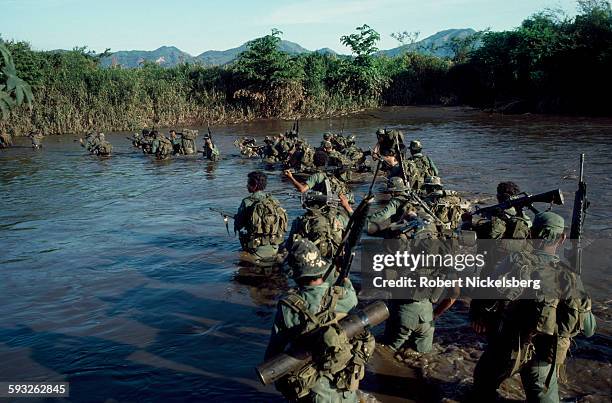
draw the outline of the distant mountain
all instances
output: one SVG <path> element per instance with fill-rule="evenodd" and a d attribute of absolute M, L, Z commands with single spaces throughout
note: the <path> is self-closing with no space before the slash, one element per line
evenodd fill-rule
<path fill-rule="evenodd" d="M 453 38 L 457 38 L 462 39 L 477 32 L 470 28 L 465 29 L 450 29 L 441 31 L 422 40 L 411 44 L 405 45 L 391 49 L 377 52 L 377 55 L 382 55 L 390 57 L 394 57 L 410 51 L 420 53 L 434 55 L 440 57 L 453 57 L 453 52 L 451 46 Z"/>
<path fill-rule="evenodd" d="M 128 68 L 135 68 L 145 61 L 153 62 L 165 67 L 171 67 L 181 63 L 195 63 L 210 66 L 224 65 L 230 63 L 238 57 L 241 53 L 247 49 L 248 42 L 238 47 L 221 51 L 213 50 L 204 52 L 197 56 L 193 56 L 173 46 L 164 46 L 152 51 L 118 51 L 109 56 L 102 59 L 101 64 L 105 67 L 116 65 Z M 411 51 L 436 55 L 442 57 L 452 57 L 452 52 L 450 45 L 453 38 L 463 38 L 474 33 L 474 29 L 449 29 L 435 34 L 415 43 L 377 52 L 377 55 L 392 57 Z M 280 50 L 293 55 L 312 52 L 291 41 L 282 40 L 279 46 Z M 324 48 L 313 51 L 321 54 L 338 55 L 333 49 Z"/>
<path fill-rule="evenodd" d="M 207 51 L 195 57 L 195 61 L 205 65 L 223 65 L 231 62 L 238 57 L 238 55 L 247 49 L 248 42 L 238 47 L 222 51 Z M 293 42 L 282 40 L 279 45 L 279 50 L 292 54 L 309 53 L 310 51 Z"/>
<path fill-rule="evenodd" d="M 183 62 L 188 63 L 193 63 L 193 57 L 189 54 L 173 46 L 164 46 L 152 51 L 118 51 L 101 60 L 101 66 L 108 67 L 114 65 L 119 65 L 123 67 L 132 68 L 138 67 L 142 62 L 147 61 L 156 63 L 164 67 L 171 67 Z"/>

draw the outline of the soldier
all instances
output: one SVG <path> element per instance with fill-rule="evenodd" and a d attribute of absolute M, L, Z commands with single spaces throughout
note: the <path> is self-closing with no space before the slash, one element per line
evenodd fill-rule
<path fill-rule="evenodd" d="M 324 170 L 328 161 L 328 156 L 325 152 L 317 151 L 313 158 L 313 163 L 318 171 L 309 176 L 305 183 L 297 181 L 290 170 L 284 170 L 286 176 L 300 193 L 304 193 L 311 189 L 322 193 L 327 194 L 328 189 L 337 194 L 343 207 L 349 215 L 353 212 L 350 202 L 354 199 L 345 181 L 341 178 L 341 174 L 329 173 Z"/>
<path fill-rule="evenodd" d="M 541 289 L 500 289 L 501 297 L 508 302 L 498 305 L 502 320 L 477 364 L 474 373 L 474 386 L 470 402 L 494 402 L 497 397 L 497 389 L 505 379 L 519 372 L 528 402 L 559 402 L 557 375 L 558 367 L 563 363 L 572 338 L 581 333 L 588 337 L 594 333 L 594 318 L 591 312 L 591 300 L 582 288 L 580 280 L 570 267 L 559 261 L 558 252 L 565 239 L 564 218 L 552 212 L 544 212 L 536 215 L 531 230 L 531 238 L 538 241 L 534 243 L 534 250 L 515 252 L 505 258 L 499 265 L 495 273 L 495 278 L 511 275 L 520 275 L 520 279 L 539 278 L 542 282 Z M 564 289 L 560 284 L 571 285 Z"/>
<path fill-rule="evenodd" d="M 302 216 L 296 218 L 293 222 L 286 244 L 286 249 L 291 250 L 293 244 L 300 239 L 308 239 L 315 244 L 324 258 L 329 259 L 333 257 L 341 242 L 343 234 L 343 230 L 347 223 L 345 216 L 338 213 L 338 200 L 331 201 L 329 195 L 314 191 L 310 191 L 303 194 L 303 206 L 306 211 Z"/>
<path fill-rule="evenodd" d="M 290 151 L 288 160 L 285 166 L 288 168 L 292 168 L 300 172 L 302 172 L 313 168 L 314 150 L 308 143 L 305 139 L 298 138 L 295 141 L 291 151 Z"/>
<path fill-rule="evenodd" d="M 154 154 L 158 160 L 164 160 L 170 158 L 173 152 L 173 147 L 172 142 L 161 133 L 157 131 L 152 131 L 153 139 L 151 146 L 151 154 Z"/>
<path fill-rule="evenodd" d="M 404 179 L 404 172 L 410 188 L 417 190 L 419 185 L 417 171 L 416 167 L 412 161 L 404 159 L 403 164 L 403 171 L 397 156 L 397 151 L 392 148 L 383 148 L 379 153 L 384 163 L 385 167 L 388 172 L 387 177 L 390 179 L 394 177 L 399 177 Z"/>
<path fill-rule="evenodd" d="M 204 138 L 203 153 L 204 157 L 213 162 L 218 160 L 220 155 L 220 153 L 218 149 L 214 143 L 213 144 L 212 139 L 209 135 L 205 135 Z"/>
<path fill-rule="evenodd" d="M 175 155 L 180 155 L 182 152 L 182 143 L 181 139 L 177 136 L 177 134 L 175 130 L 171 130 L 169 131 L 170 137 L 170 141 L 172 145 L 173 153 Z"/>
<path fill-rule="evenodd" d="M 184 155 L 190 155 L 195 154 L 197 149 L 195 141 L 198 133 L 196 130 L 187 129 L 183 129 L 181 136 L 181 150 Z"/>
<path fill-rule="evenodd" d="M 275 147 L 275 140 L 274 140 L 267 135 L 264 140 L 264 147 L 262 151 L 262 157 L 265 163 L 275 163 L 280 161 L 280 157 L 278 151 Z"/>
<path fill-rule="evenodd" d="M 444 190 L 440 178 L 436 176 L 426 177 L 423 188 L 423 199 L 429 206 L 432 212 L 445 224 L 446 229 L 457 229 L 465 210 L 462 206 L 462 201 L 457 192 L 449 190 Z"/>
<path fill-rule="evenodd" d="M 234 230 L 238 233 L 243 250 L 254 255 L 258 259 L 269 259 L 276 256 L 279 245 L 283 242 L 285 233 L 287 229 L 287 213 L 273 196 L 264 192 L 267 185 L 267 176 L 264 172 L 255 171 L 248 174 L 247 189 L 250 195 L 243 200 L 234 219 Z"/>
<path fill-rule="evenodd" d="M 3 133 L 0 133 L 0 149 L 8 148 L 8 147 L 12 146 L 12 140 L 11 135 L 5 132 L 1 132 Z"/>
<path fill-rule="evenodd" d="M 415 204 L 412 203 L 412 199 L 408 193 L 412 190 L 405 183 L 401 177 L 394 177 L 389 179 L 386 192 L 391 194 L 391 198 L 386 206 L 380 210 L 372 214 L 368 218 L 368 225 L 367 230 L 369 235 L 377 235 L 386 238 L 394 238 L 396 235 L 388 231 L 388 227 L 392 224 L 400 221 L 410 214 L 416 214 L 417 209 Z"/>
<path fill-rule="evenodd" d="M 478 239 L 494 239 L 498 240 L 505 239 L 523 240 L 529 238 L 531 222 L 528 216 L 512 207 L 473 223 L 473 216 L 469 213 L 463 214 L 461 228 L 476 231 Z M 471 325 L 477 333 L 491 335 L 491 330 L 497 327 L 497 323 L 499 319 L 492 308 L 497 303 L 493 300 L 485 300 L 473 298 L 470 304 Z M 499 261 L 510 252 L 506 249 L 512 244 L 503 243 L 483 245 L 486 250 L 487 257 L 487 263 L 483 269 L 481 275 L 489 275 Z M 497 187 L 497 198 L 499 204 L 518 196 L 521 192 L 516 183 L 510 181 L 499 183 Z"/>
<path fill-rule="evenodd" d="M 375 347 L 372 336 L 367 332 L 349 341 L 341 337 L 329 323 L 334 323 L 346 314 L 357 305 L 357 295 L 348 277 L 341 286 L 331 286 L 322 278 L 330 264 L 322 259 L 316 246 L 308 240 L 300 240 L 293 245 L 288 261 L 294 279 L 298 287 L 279 301 L 270 339 L 265 355 L 268 359 L 284 351 L 290 343 L 298 341 L 302 335 L 316 329 L 323 328 L 325 336 L 318 339 L 316 348 L 324 352 L 317 354 L 312 363 L 295 375 L 289 375 L 277 381 L 276 386 L 288 400 L 299 402 L 317 402 L 354 403 L 358 401 L 356 392 L 359 380 L 363 377 L 363 370 Z M 335 335 L 340 337 L 327 337 Z"/>
<path fill-rule="evenodd" d="M 29 135 L 30 139 L 31 137 L 32 149 L 37 150 L 41 149 L 42 147 L 42 140 L 44 136 L 43 135 L 40 131 L 41 130 L 37 130 L 30 133 Z"/>
<path fill-rule="evenodd" d="M 424 155 L 422 152 L 422 143 L 418 140 L 412 140 L 409 147 L 411 155 L 412 156 L 408 159 L 413 162 L 416 167 L 417 172 L 417 176 L 418 188 L 421 188 L 425 178 L 429 176 L 439 176 L 439 172 L 436 166 L 429 156 Z"/>
<path fill-rule="evenodd" d="M 380 157 L 381 155 L 389 153 L 389 150 L 397 150 L 398 146 L 400 152 L 404 153 L 405 149 L 403 133 L 399 130 L 394 129 L 390 130 L 384 129 L 378 129 L 376 133 L 377 137 L 377 142 L 372 153 L 373 158 L 376 159 Z"/>

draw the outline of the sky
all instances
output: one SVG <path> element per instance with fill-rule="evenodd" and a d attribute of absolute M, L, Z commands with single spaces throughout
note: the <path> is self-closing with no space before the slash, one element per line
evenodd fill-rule
<path fill-rule="evenodd" d="M 576 13 L 576 0 L 282 0 L 199 0 L 0 0 L 0 34 L 3 39 L 28 41 L 36 50 L 68 49 L 84 46 L 96 51 L 110 50 L 153 50 L 163 45 L 174 46 L 195 56 L 207 50 L 223 50 L 239 46 L 248 40 L 268 34 L 273 27 L 283 31 L 283 39 L 295 42 L 310 50 L 327 47 L 342 53 L 350 53 L 339 41 L 340 36 L 354 32 L 356 27 L 366 23 L 380 33 L 379 49 L 388 49 L 400 45 L 389 35 L 394 32 L 419 32 L 419 40 L 448 28 L 463 28 L 505 30 L 517 27 L 524 18 L 547 8 L 561 9 L 571 17 Z"/>

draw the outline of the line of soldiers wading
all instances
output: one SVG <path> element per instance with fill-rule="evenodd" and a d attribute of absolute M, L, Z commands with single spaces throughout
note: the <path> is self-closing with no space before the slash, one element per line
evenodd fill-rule
<path fill-rule="evenodd" d="M 197 153 L 202 153 L 207 160 L 217 161 L 220 155 L 219 151 L 213 141 L 210 129 L 204 137 L 203 149 L 198 151 L 196 144 L 196 139 L 199 131 L 191 129 L 183 129 L 181 133 L 177 133 L 174 129 L 169 131 L 169 137 L 156 130 L 150 130 L 144 129 L 139 133 L 134 133 L 129 139 L 134 147 L 142 150 L 143 153 L 153 155 L 159 160 L 166 160 L 173 156 L 184 155 L 193 155 Z M 87 149 L 90 154 L 107 157 L 111 155 L 113 149 L 112 144 L 105 139 L 104 133 L 94 133 L 92 132 L 79 139 L 81 146 Z"/>
<path fill-rule="evenodd" d="M 27 135 L 31 140 L 31 145 L 33 150 L 38 150 L 42 149 L 42 140 L 44 136 L 40 130 L 34 130 Z M 5 149 L 9 148 L 13 146 L 13 141 L 12 137 L 9 133 L 5 132 L 0 132 L 0 149 Z"/>
<path fill-rule="evenodd" d="M 549 271 L 581 285 L 574 268 L 561 261 L 558 255 L 564 239 L 564 218 L 550 211 L 537 212 L 532 220 L 522 208 L 534 209 L 533 202 L 562 203 L 562 194 L 557 190 L 534 196 L 524 195 L 514 182 L 501 182 L 497 187 L 497 205 L 469 212 L 468 206 L 455 191 L 444 189 L 437 167 L 429 156 L 425 155 L 420 140 L 409 142 L 410 157 L 406 156 L 403 134 L 399 130 L 377 130 L 377 143 L 370 153 L 359 149 L 357 161 L 348 156 L 355 151 L 353 138 L 327 133 L 319 149 L 314 150 L 293 130 L 274 139 L 267 139 L 264 147 L 255 146 L 255 139 L 245 138 L 234 142 L 244 156 L 259 156 L 270 162 L 279 162 L 307 173 L 305 181 L 298 180 L 290 168 L 283 172 L 301 196 L 304 214 L 295 219 L 285 240 L 288 225 L 286 211 L 275 197 L 265 191 L 268 177 L 261 171 L 250 172 L 247 181 L 249 196 L 244 199 L 235 215 L 218 210 L 226 221 L 232 217 L 243 249 L 262 265 L 284 262 L 282 267 L 298 286 L 279 301 L 264 362 L 257 369 L 263 384 L 273 383 L 289 401 L 320 402 L 355 402 L 359 400 L 358 386 L 365 373 L 365 366 L 375 347 L 374 339 L 368 329 L 387 319 L 384 335 L 378 344 L 401 361 L 432 350 L 435 319 L 452 306 L 459 295 L 459 290 L 446 290 L 445 298 L 440 298 L 440 290 L 416 288 L 411 298 L 388 300 L 388 307 L 381 302 L 357 312 L 357 295 L 347 275 L 350 268 L 350 256 L 365 226 L 369 235 L 389 239 L 452 239 L 459 229 L 475 231 L 479 239 L 535 239 L 537 248 L 513 250 L 500 246 L 488 251 L 494 258 L 481 275 L 491 274 L 497 266 L 505 266 L 505 272 L 539 273 Z M 505 379 L 520 372 L 528 402 L 559 402 L 557 374 L 568 350 L 571 338 L 579 334 L 593 335 L 595 326 L 590 297 L 583 291 L 579 296 L 552 299 L 537 295 L 529 299 L 491 300 L 471 300 L 470 314 L 473 330 L 487 336 L 488 344 L 475 369 L 473 390 L 465 401 L 492 402 L 497 399 L 497 389 Z M 366 170 L 368 153 L 377 165 L 369 193 L 356 208 L 348 183 L 349 172 L 357 169 Z M 386 172 L 389 203 L 370 215 L 367 208 L 373 198 L 372 187 L 380 170 Z"/>

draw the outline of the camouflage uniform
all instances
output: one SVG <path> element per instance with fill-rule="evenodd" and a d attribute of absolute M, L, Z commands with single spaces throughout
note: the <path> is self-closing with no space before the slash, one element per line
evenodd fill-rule
<path fill-rule="evenodd" d="M 435 176 L 439 176 L 439 172 L 436 166 L 429 156 L 424 155 L 422 152 L 422 146 L 420 140 L 413 140 L 410 144 L 411 157 L 408 159 L 415 164 L 417 172 L 417 176 L 418 188 L 420 189 L 422 186 L 426 177 Z"/>
<path fill-rule="evenodd" d="M 456 229 L 460 223 L 461 217 L 465 210 L 461 207 L 462 201 L 457 192 L 449 190 L 444 190 L 440 178 L 435 176 L 425 178 L 424 187 L 426 193 L 423 197 L 423 201 L 427 203 L 432 211 L 438 219 L 447 224 L 449 229 Z"/>
<path fill-rule="evenodd" d="M 205 136 L 207 137 L 204 137 L 205 142 L 204 143 L 204 157 L 211 161 L 216 161 L 219 159 L 220 153 L 218 149 L 214 143 L 212 143 L 212 141 L 209 136 Z"/>
<path fill-rule="evenodd" d="M 328 180 L 332 191 L 339 195 L 342 194 L 346 196 L 350 203 L 354 203 L 354 196 L 345 181 L 342 180 L 332 173 L 328 173 L 322 170 L 320 170 L 309 176 L 304 184 L 311 190 L 318 191 L 325 194 L 326 190 L 326 182 Z"/>
<path fill-rule="evenodd" d="M 151 153 L 155 155 L 157 159 L 162 160 L 169 158 L 172 154 L 173 150 L 172 142 L 168 139 L 161 133 L 156 132 L 154 139 L 151 145 Z"/>
<path fill-rule="evenodd" d="M 434 333 L 433 316 L 433 306 L 429 295 L 420 295 L 416 294 L 410 299 L 394 299 L 389 302 L 390 316 L 385 329 L 385 339 L 387 344 L 392 350 L 396 351 L 403 347 L 407 347 L 420 353 L 431 351 Z M 418 219 L 414 212 L 415 208 L 409 202 L 409 197 L 404 193 L 410 189 L 401 178 L 396 177 L 389 181 L 388 191 L 393 193 L 393 197 L 384 208 L 368 217 L 368 232 L 375 236 L 377 232 L 387 238 L 405 238 L 405 234 L 398 234 L 388 231 L 375 231 L 382 229 L 407 217 L 410 210 L 414 219 Z M 425 221 L 426 225 L 409 236 L 414 236 L 418 233 L 427 234 L 427 238 L 436 237 L 437 231 L 434 225 Z"/>
<path fill-rule="evenodd" d="M 557 375 L 558 366 L 562 364 L 570 345 L 571 338 L 582 332 L 589 336 L 594 332 L 594 318 L 591 312 L 591 302 L 584 290 L 578 276 L 555 255 L 542 249 L 531 252 L 527 251 L 515 252 L 502 261 L 494 274 L 494 278 L 518 272 L 523 279 L 538 278 L 542 280 L 541 290 L 501 289 L 501 295 L 507 302 L 500 307 L 502 320 L 494 337 L 490 339 L 486 349 L 477 364 L 474 375 L 473 401 L 484 402 L 495 401 L 497 394 L 496 390 L 505 379 L 520 372 L 528 403 L 559 403 Z M 564 230 L 564 219 L 552 211 L 536 214 L 532 233 L 536 239 L 544 239 L 552 243 L 557 242 Z M 591 328 L 587 329 L 589 323 L 593 324 Z M 570 286 L 564 289 L 561 284 Z"/>
<path fill-rule="evenodd" d="M 32 148 L 36 150 L 42 148 L 42 140 L 44 136 L 39 132 L 35 132 L 37 133 L 33 133 L 30 135 L 32 144 Z"/>
<path fill-rule="evenodd" d="M 11 137 L 8 133 L 2 132 L 4 133 L 0 133 L 0 149 L 8 148 L 8 147 L 12 146 L 12 141 Z"/>
<path fill-rule="evenodd" d="M 258 234 L 248 233 L 248 224 L 252 215 L 252 207 L 257 203 L 269 198 L 278 203 L 274 197 L 262 191 L 257 191 L 243 199 L 234 218 L 234 230 L 240 233 L 240 240 L 243 250 L 253 254 L 258 258 L 268 258 L 273 257 L 277 254 L 279 245 L 282 243 L 284 235 L 274 239 L 267 236 L 262 236 Z M 286 213 L 284 218 L 286 221 Z"/>
<path fill-rule="evenodd" d="M 331 258 L 337 250 L 342 238 L 343 230 L 347 224 L 347 220 L 345 216 L 339 212 L 337 208 L 326 206 L 305 206 L 306 211 L 302 216 L 298 217 L 293 221 L 286 245 L 289 251 L 296 240 L 305 238 L 311 240 L 318 248 L 323 258 Z"/>
<path fill-rule="evenodd" d="M 300 302 L 311 315 L 317 315 L 327 306 L 332 293 L 336 293 L 338 298 L 333 308 L 333 312 L 329 312 L 330 317 L 347 313 L 357 305 L 357 297 L 351 282 L 347 279 L 342 287 L 330 287 L 329 283 L 324 282 L 319 285 L 304 285 L 280 300 L 278 307 L 265 357 L 268 359 L 284 351 L 288 345 L 300 335 L 308 323 L 308 319 L 302 314 L 294 309 L 288 299 L 291 298 Z M 297 279 L 304 277 L 319 278 L 323 276 L 328 267 L 329 263 L 321 258 L 315 246 L 309 241 L 300 241 L 292 248 L 290 262 L 293 269 L 293 277 Z M 331 403 L 354 403 L 358 402 L 355 390 L 341 391 L 336 388 L 328 376 L 320 374 L 307 395 L 295 401 L 302 402 Z"/>

